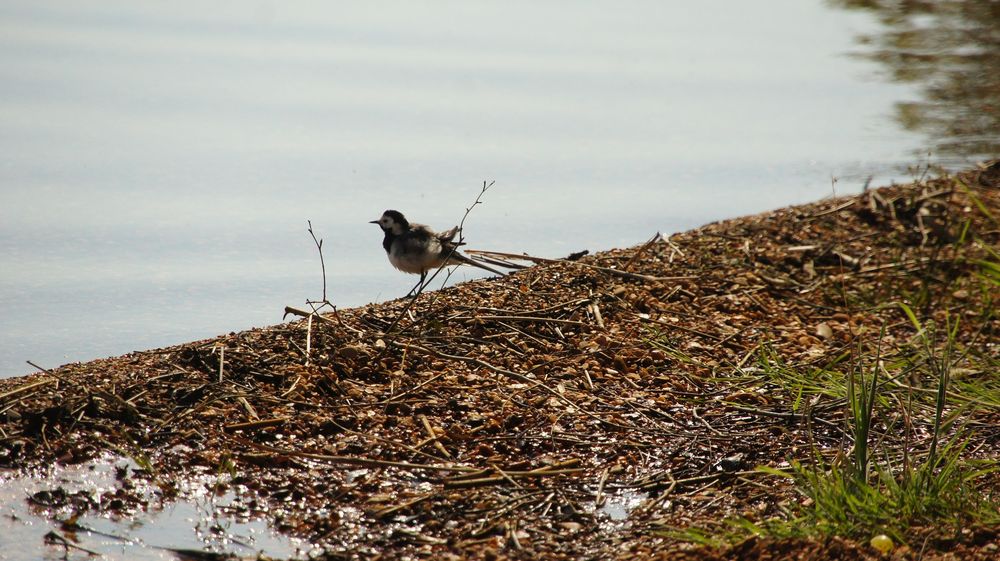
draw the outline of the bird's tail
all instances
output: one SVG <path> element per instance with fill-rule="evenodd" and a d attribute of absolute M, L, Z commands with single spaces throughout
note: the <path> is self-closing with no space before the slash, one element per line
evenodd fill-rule
<path fill-rule="evenodd" d="M 477 267 L 501 276 L 506 274 L 485 264 L 470 258 L 455 250 L 452 254 L 449 260 L 449 264 L 465 264 Z"/>

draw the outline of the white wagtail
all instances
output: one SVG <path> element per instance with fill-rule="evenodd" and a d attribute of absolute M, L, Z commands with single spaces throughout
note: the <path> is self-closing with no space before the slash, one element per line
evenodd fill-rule
<path fill-rule="evenodd" d="M 420 282 L 411 293 L 422 286 L 428 272 L 444 265 L 456 265 L 465 264 L 475 266 L 499 275 L 504 273 L 473 260 L 458 252 L 457 247 L 463 244 L 454 240 L 458 230 L 457 226 L 442 232 L 435 232 L 423 224 L 411 223 L 397 210 L 386 210 L 380 219 L 369 222 L 378 225 L 384 232 L 383 246 L 390 262 L 394 267 L 404 272 L 421 275 Z"/>

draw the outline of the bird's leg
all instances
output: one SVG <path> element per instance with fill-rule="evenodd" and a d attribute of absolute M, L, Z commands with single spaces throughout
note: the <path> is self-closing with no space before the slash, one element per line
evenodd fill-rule
<path fill-rule="evenodd" d="M 415 297 L 418 293 L 422 289 L 424 285 L 424 281 L 428 272 L 424 271 L 421 274 L 420 280 L 418 282 L 405 297 Z"/>

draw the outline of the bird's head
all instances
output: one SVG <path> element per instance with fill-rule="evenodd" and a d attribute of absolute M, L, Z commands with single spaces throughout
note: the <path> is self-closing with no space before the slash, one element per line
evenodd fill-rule
<path fill-rule="evenodd" d="M 403 214 L 395 210 L 386 210 L 378 220 L 371 221 L 369 222 L 379 225 L 382 230 L 386 232 L 390 232 L 395 235 L 400 235 L 410 226 Z"/>

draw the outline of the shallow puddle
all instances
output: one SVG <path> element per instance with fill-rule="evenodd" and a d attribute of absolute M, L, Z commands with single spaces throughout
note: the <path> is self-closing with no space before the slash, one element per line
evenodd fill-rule
<path fill-rule="evenodd" d="M 608 495 L 599 510 L 597 511 L 607 516 L 610 520 L 615 522 L 624 520 L 628 518 L 630 512 L 648 498 L 648 494 L 629 490 L 625 490 L 616 494 Z"/>
<path fill-rule="evenodd" d="M 220 554 L 234 558 L 255 558 L 259 555 L 275 558 L 305 558 L 310 550 L 309 543 L 284 536 L 269 528 L 265 522 L 232 515 L 239 509 L 229 508 L 237 497 L 232 491 L 217 495 L 209 491 L 209 486 L 196 484 L 180 491 L 179 498 L 162 504 L 154 484 L 134 475 L 137 467 L 134 461 L 114 455 L 74 466 L 59 466 L 26 476 L 0 473 L 0 560 L 45 559 L 93 560 L 96 553 L 106 560 L 181 560 L 185 551 Z M 112 515 L 97 513 L 98 504 L 102 511 L 120 513 Z"/>

